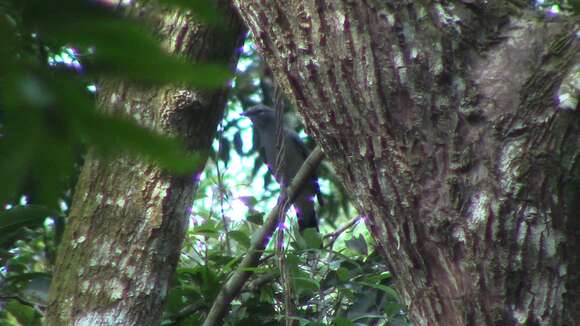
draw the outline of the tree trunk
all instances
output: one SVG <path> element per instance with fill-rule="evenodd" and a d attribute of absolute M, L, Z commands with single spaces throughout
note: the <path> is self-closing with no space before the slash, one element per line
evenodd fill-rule
<path fill-rule="evenodd" d="M 77 184 L 65 235 L 59 250 L 46 319 L 46 325 L 154 325 L 160 322 L 171 275 L 175 269 L 186 230 L 188 218 L 198 180 L 193 177 L 177 177 L 163 171 L 154 164 L 133 156 L 121 155 L 113 160 L 103 160 L 89 152 Z M 165 134 L 170 134 L 184 139 L 188 149 L 207 155 L 217 125 L 223 114 L 226 90 L 201 91 L 173 86 L 153 88 L 140 88 L 121 82 L 105 82 L 99 90 L 99 99 L 104 107 L 131 115 L 142 125 Z M 234 63 L 236 49 L 242 41 L 242 27 L 234 13 L 229 10 L 221 28 L 210 28 L 195 22 L 191 14 L 174 10 L 163 10 L 153 5 L 135 3 L 129 9 L 132 16 L 139 17 L 152 26 L 168 51 L 185 57 L 192 61 L 209 60 Z M 233 35 L 223 33 L 228 27 Z"/>
<path fill-rule="evenodd" d="M 289 98 L 296 104 L 311 135 L 317 140 L 354 199 L 397 279 L 413 325 L 573 325 L 580 320 L 580 250 L 579 191 L 580 165 L 578 108 L 580 63 L 579 27 L 568 19 L 543 17 L 518 1 L 467 1 L 448 3 L 425 3 L 414 1 L 281 0 L 277 1 L 237 0 L 233 2 L 255 37 L 260 51 Z"/>

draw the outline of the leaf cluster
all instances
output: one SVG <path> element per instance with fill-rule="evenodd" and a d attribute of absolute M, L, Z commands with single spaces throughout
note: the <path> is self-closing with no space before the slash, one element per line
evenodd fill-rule
<path fill-rule="evenodd" d="M 189 62 L 164 50 L 152 32 L 131 17 L 123 5 L 109 5 L 104 1 L 63 0 L 58 2 L 39 0 L 0 0 L 0 145 L 0 325 L 39 325 L 43 302 L 29 296 L 38 292 L 37 285 L 46 285 L 46 273 L 51 271 L 55 251 L 64 227 L 66 210 L 69 206 L 80 167 L 88 150 L 106 159 L 121 154 L 129 153 L 151 160 L 169 171 L 183 173 L 198 169 L 201 161 L 197 153 L 188 153 L 180 141 L 144 128 L 122 114 L 106 114 L 97 101 L 100 80 L 127 82 L 144 88 L 172 84 L 203 88 L 221 87 L 230 76 L 226 66 L 200 62 Z M 201 20 L 214 24 L 220 21 L 220 15 L 213 3 L 205 0 L 190 1 L 166 0 L 157 3 L 179 10 L 190 10 Z"/>

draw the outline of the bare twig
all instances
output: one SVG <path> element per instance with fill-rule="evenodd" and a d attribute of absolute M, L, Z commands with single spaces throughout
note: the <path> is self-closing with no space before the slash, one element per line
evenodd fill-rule
<path fill-rule="evenodd" d="M 231 255 L 231 248 L 229 236 L 229 227 L 226 215 L 224 209 L 224 198 L 226 195 L 226 193 L 223 180 L 223 176 L 220 169 L 219 162 L 219 156 L 222 149 L 223 126 L 221 122 L 218 131 L 218 149 L 216 153 L 215 161 L 218 181 L 218 191 L 220 203 L 221 215 L 222 222 L 224 226 L 225 243 L 225 247 L 227 255 Z"/>
<path fill-rule="evenodd" d="M 257 233 L 247 254 L 233 274 L 222 288 L 216 298 L 208 315 L 203 324 L 205 326 L 221 325 L 223 317 L 227 311 L 232 300 L 238 295 L 251 273 L 250 269 L 256 267 L 265 247 L 268 243 L 273 232 L 278 224 L 278 219 L 280 211 L 285 205 L 287 200 L 281 202 L 279 201 L 275 208 L 270 212 L 263 226 Z M 314 172 L 322 159 L 323 155 L 319 146 L 317 146 L 308 157 L 300 169 L 287 189 L 288 202 L 292 202 L 298 194 L 302 186 Z"/>
<path fill-rule="evenodd" d="M 328 243 L 325 247 L 332 249 L 332 247 L 337 238 L 344 232 L 356 224 L 361 218 L 361 216 L 356 216 L 350 220 L 345 224 L 338 229 L 333 232 L 327 234 L 323 237 L 324 239 L 328 238 L 330 239 Z"/>

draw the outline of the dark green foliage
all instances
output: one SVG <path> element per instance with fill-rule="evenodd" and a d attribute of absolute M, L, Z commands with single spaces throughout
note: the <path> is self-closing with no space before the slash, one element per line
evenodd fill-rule
<path fill-rule="evenodd" d="M 554 1 L 546 1 L 538 2 L 538 7 L 549 10 L 551 14 L 555 14 L 560 11 L 564 11 L 569 12 L 574 15 L 580 15 L 580 0 L 556 0 Z"/>
<path fill-rule="evenodd" d="M 15 241 L 21 238 L 23 228 L 35 229 L 41 227 L 46 219 L 51 216 L 56 216 L 58 213 L 41 206 L 30 205 L 25 207 L 16 207 L 9 210 L 0 211 L 0 250 L 7 250 L 13 246 Z M 1 255 L 0 257 L 0 263 L 4 263 Z"/>
<path fill-rule="evenodd" d="M 144 24 L 125 17 L 122 6 L 106 6 L 97 1 L 64 0 L 59 2 L 40 0 L 0 0 L 0 142 L 0 325 L 40 325 L 40 315 L 32 305 L 36 302 L 28 294 L 35 293 L 31 286 L 40 283 L 24 278 L 38 271 L 49 271 L 62 230 L 66 212 L 83 158 L 88 148 L 105 159 L 125 152 L 149 159 L 171 172 L 186 173 L 199 169 L 201 162 L 199 153 L 188 153 L 181 142 L 140 127 L 132 120 L 120 114 L 110 115 L 97 107 L 94 94 L 87 87 L 101 80 L 123 80 L 146 87 L 154 87 L 170 83 L 205 88 L 223 86 L 230 76 L 226 65 L 200 62 L 192 63 L 166 53 Z M 185 3 L 196 11 L 197 16 L 208 22 L 219 20 L 219 14 L 215 7 L 201 1 L 163 1 L 177 5 Z M 24 201 L 22 206 L 13 206 L 19 201 Z"/>
<path fill-rule="evenodd" d="M 72 174 L 85 146 L 90 145 L 100 152 L 110 154 L 122 151 L 130 151 L 155 160 L 164 167 L 180 173 L 194 170 L 202 161 L 186 153 L 179 142 L 141 128 L 129 119 L 109 116 L 96 109 L 93 97 L 87 90 L 87 85 L 101 77 L 118 78 L 144 84 L 159 84 L 180 82 L 203 87 L 221 86 L 229 76 L 225 66 L 204 63 L 192 64 L 165 53 L 155 39 L 141 24 L 126 18 L 117 11 L 92 1 L 59 1 L 57 5 L 49 1 L 27 0 L 23 1 L 4 1 L 0 6 L 0 39 L 4 40 L 0 54 L 0 108 L 2 112 L 0 148 L 0 177 L 3 181 L 0 187 L 0 204 L 12 201 L 21 193 L 34 191 L 38 203 L 54 206 L 66 184 L 66 177 Z M 64 49 L 72 47 L 77 54 L 75 70 L 63 64 L 48 65 L 49 59 Z M 26 187 L 33 184 L 34 190 Z"/>
<path fill-rule="evenodd" d="M 0 320 L 6 318 L 5 316 L 8 314 L 18 323 L 15 325 L 41 325 L 41 316 L 35 308 L 23 303 L 16 299 L 11 299 L 6 302 L 4 309 L 0 310 Z M 14 325 L 13 323 L 9 323 L 7 319 L 2 325 Z"/>

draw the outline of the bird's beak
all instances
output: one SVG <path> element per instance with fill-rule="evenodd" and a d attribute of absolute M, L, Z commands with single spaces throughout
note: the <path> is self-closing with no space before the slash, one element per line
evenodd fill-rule
<path fill-rule="evenodd" d="M 249 118 L 251 119 L 254 115 L 255 117 L 256 111 L 252 110 L 248 110 L 243 112 L 240 115 L 244 117 Z"/>

